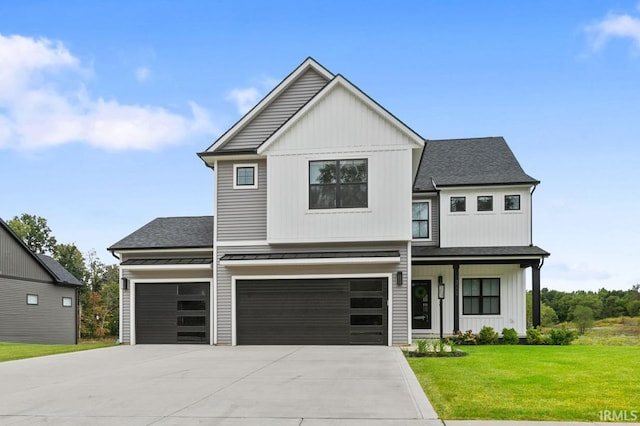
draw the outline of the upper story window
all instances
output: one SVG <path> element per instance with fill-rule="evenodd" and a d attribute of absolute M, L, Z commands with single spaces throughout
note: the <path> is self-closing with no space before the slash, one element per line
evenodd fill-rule
<path fill-rule="evenodd" d="M 466 197 L 462 196 L 460 197 L 451 197 L 450 200 L 450 211 L 453 212 L 465 212 L 466 210 Z"/>
<path fill-rule="evenodd" d="M 472 279 L 462 279 L 463 293 L 463 315 L 500 315 L 500 278 L 472 278 Z"/>
<path fill-rule="evenodd" d="M 351 159 L 349 160 L 326 160 L 309 162 L 309 209 L 360 208 L 368 208 L 368 168 L 367 159 Z"/>
<path fill-rule="evenodd" d="M 493 211 L 493 196 L 478 196 L 477 199 L 477 211 L 480 212 L 484 212 Z"/>
<path fill-rule="evenodd" d="M 419 202 L 413 202 L 412 209 L 412 239 L 428 239 L 430 234 L 429 233 L 429 209 L 430 203 L 426 201 Z"/>
<path fill-rule="evenodd" d="M 234 178 L 233 185 L 233 189 L 255 189 L 258 187 L 257 176 L 258 167 L 257 164 L 234 164 L 233 169 Z"/>
<path fill-rule="evenodd" d="M 36 294 L 27 294 L 27 296 L 26 301 L 27 305 L 38 305 L 38 295 Z"/>
<path fill-rule="evenodd" d="M 505 211 L 511 211 L 520 210 L 520 195 L 505 195 L 505 208 L 504 206 Z"/>

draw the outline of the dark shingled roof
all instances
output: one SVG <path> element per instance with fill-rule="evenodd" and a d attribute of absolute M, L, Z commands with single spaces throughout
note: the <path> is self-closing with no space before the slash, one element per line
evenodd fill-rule
<path fill-rule="evenodd" d="M 39 260 L 41 261 L 57 280 L 56 280 L 58 284 L 68 284 L 78 286 L 82 286 L 83 284 L 65 268 L 53 258 L 47 255 L 43 254 L 36 254 Z"/>
<path fill-rule="evenodd" d="M 444 248 L 428 246 L 412 246 L 412 258 L 427 257 L 475 257 L 498 256 L 525 256 L 529 257 L 534 256 L 547 257 L 551 254 L 536 246 L 514 246 L 492 247 L 458 247 Z"/>
<path fill-rule="evenodd" d="M 347 251 L 317 252 L 272 253 L 242 254 L 226 254 L 219 259 L 222 261 L 237 261 L 260 260 L 298 259 L 356 258 L 400 257 L 400 251 L 390 250 L 388 251 Z"/>
<path fill-rule="evenodd" d="M 488 137 L 484 138 L 439 140 L 427 140 L 414 183 L 414 192 L 434 191 L 433 181 L 437 187 L 452 186 L 518 184 L 538 184 L 538 181 L 525 173 L 509 147 L 503 137 Z"/>
<path fill-rule="evenodd" d="M 155 219 L 121 240 L 109 247 L 108 250 L 145 249 L 178 248 L 213 248 L 213 216 L 199 216 L 197 217 L 164 217 Z"/>

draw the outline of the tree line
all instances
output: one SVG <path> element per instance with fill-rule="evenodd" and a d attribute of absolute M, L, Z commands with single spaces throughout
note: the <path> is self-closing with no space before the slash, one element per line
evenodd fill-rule
<path fill-rule="evenodd" d="M 93 248 L 84 255 L 74 243 L 59 243 L 53 234 L 45 218 L 25 213 L 11 219 L 7 223 L 17 236 L 35 253 L 50 255 L 64 267 L 84 285 L 80 288 L 78 304 L 80 313 L 80 337 L 87 339 L 118 335 L 119 325 L 119 273 L 117 264 L 106 264 L 100 260 Z"/>
<path fill-rule="evenodd" d="M 634 317 L 640 315 L 640 283 L 627 290 L 608 290 L 603 288 L 597 291 L 580 291 L 566 292 L 544 288 L 541 291 L 541 321 L 543 326 L 552 326 L 556 324 L 570 321 L 576 323 L 581 332 L 595 320 L 606 318 L 627 316 Z M 528 322 L 531 323 L 531 293 L 528 292 L 527 301 L 528 305 Z"/>

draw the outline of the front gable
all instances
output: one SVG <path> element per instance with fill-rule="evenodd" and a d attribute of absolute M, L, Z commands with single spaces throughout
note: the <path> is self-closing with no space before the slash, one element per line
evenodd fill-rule
<path fill-rule="evenodd" d="M 233 126 L 208 148 L 205 153 L 226 153 L 255 151 L 263 142 L 288 120 L 307 102 L 323 88 L 334 76 L 311 58 L 308 58 Z"/>
<path fill-rule="evenodd" d="M 315 152 L 327 149 L 373 149 L 385 147 L 400 147 L 421 148 L 424 143 L 422 138 L 339 74 L 333 80 L 258 148 L 258 154 L 272 154 L 288 152 Z"/>

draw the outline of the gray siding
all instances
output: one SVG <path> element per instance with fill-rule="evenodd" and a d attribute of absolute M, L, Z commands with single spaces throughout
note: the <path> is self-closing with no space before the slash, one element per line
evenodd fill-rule
<path fill-rule="evenodd" d="M 0 277 L 0 341 L 46 344 L 76 344 L 76 292 L 74 288 L 60 286 L 49 283 L 41 283 Z M 26 294 L 38 294 L 38 305 L 26 305 Z M 72 297 L 72 307 L 62 307 L 62 297 Z"/>
<path fill-rule="evenodd" d="M 217 311 L 218 344 L 231 344 L 232 340 L 231 319 L 231 275 L 309 275 L 332 274 L 392 273 L 392 296 L 393 300 L 392 325 L 392 343 L 401 344 L 408 342 L 407 279 L 408 275 L 407 262 L 407 243 L 400 243 L 367 244 L 308 246 L 303 247 L 295 246 L 286 246 L 218 247 L 217 259 L 228 253 L 300 252 L 310 251 L 355 250 L 399 250 L 401 255 L 401 264 L 365 265 L 339 265 L 247 267 L 235 267 L 231 269 L 218 264 L 217 284 L 218 288 Z M 403 272 L 403 285 L 399 286 L 395 283 L 397 270 Z"/>
<path fill-rule="evenodd" d="M 324 87 L 328 80 L 311 68 L 298 77 L 286 90 L 237 134 L 226 143 L 223 150 L 234 150 L 253 149 L 257 147 L 282 125 L 310 99 Z"/>
<path fill-rule="evenodd" d="M 123 330 L 122 343 L 130 343 L 131 336 L 130 331 L 131 323 L 130 300 L 130 290 L 123 290 L 123 298 L 121 302 L 123 307 L 123 312 L 122 317 L 120 320 L 122 324 Z"/>
<path fill-rule="evenodd" d="M 35 280 L 43 280 L 48 282 L 52 281 L 51 275 L 36 261 L 32 255 L 25 250 L 20 243 L 15 240 L 13 236 L 8 233 L 4 228 L 0 227 L 0 275 L 12 277 L 29 278 Z"/>
<path fill-rule="evenodd" d="M 435 197 L 428 197 L 414 198 L 413 201 L 430 201 L 431 205 L 430 218 L 430 224 L 431 241 L 426 241 L 416 240 L 412 242 L 413 245 L 418 246 L 440 246 L 440 202 L 438 197 L 434 196 Z"/>
<path fill-rule="evenodd" d="M 218 163 L 216 188 L 217 194 L 217 241 L 266 240 L 267 216 L 267 160 L 258 161 L 224 161 Z M 233 165 L 237 163 L 258 163 L 258 187 L 254 189 L 233 189 Z"/>

